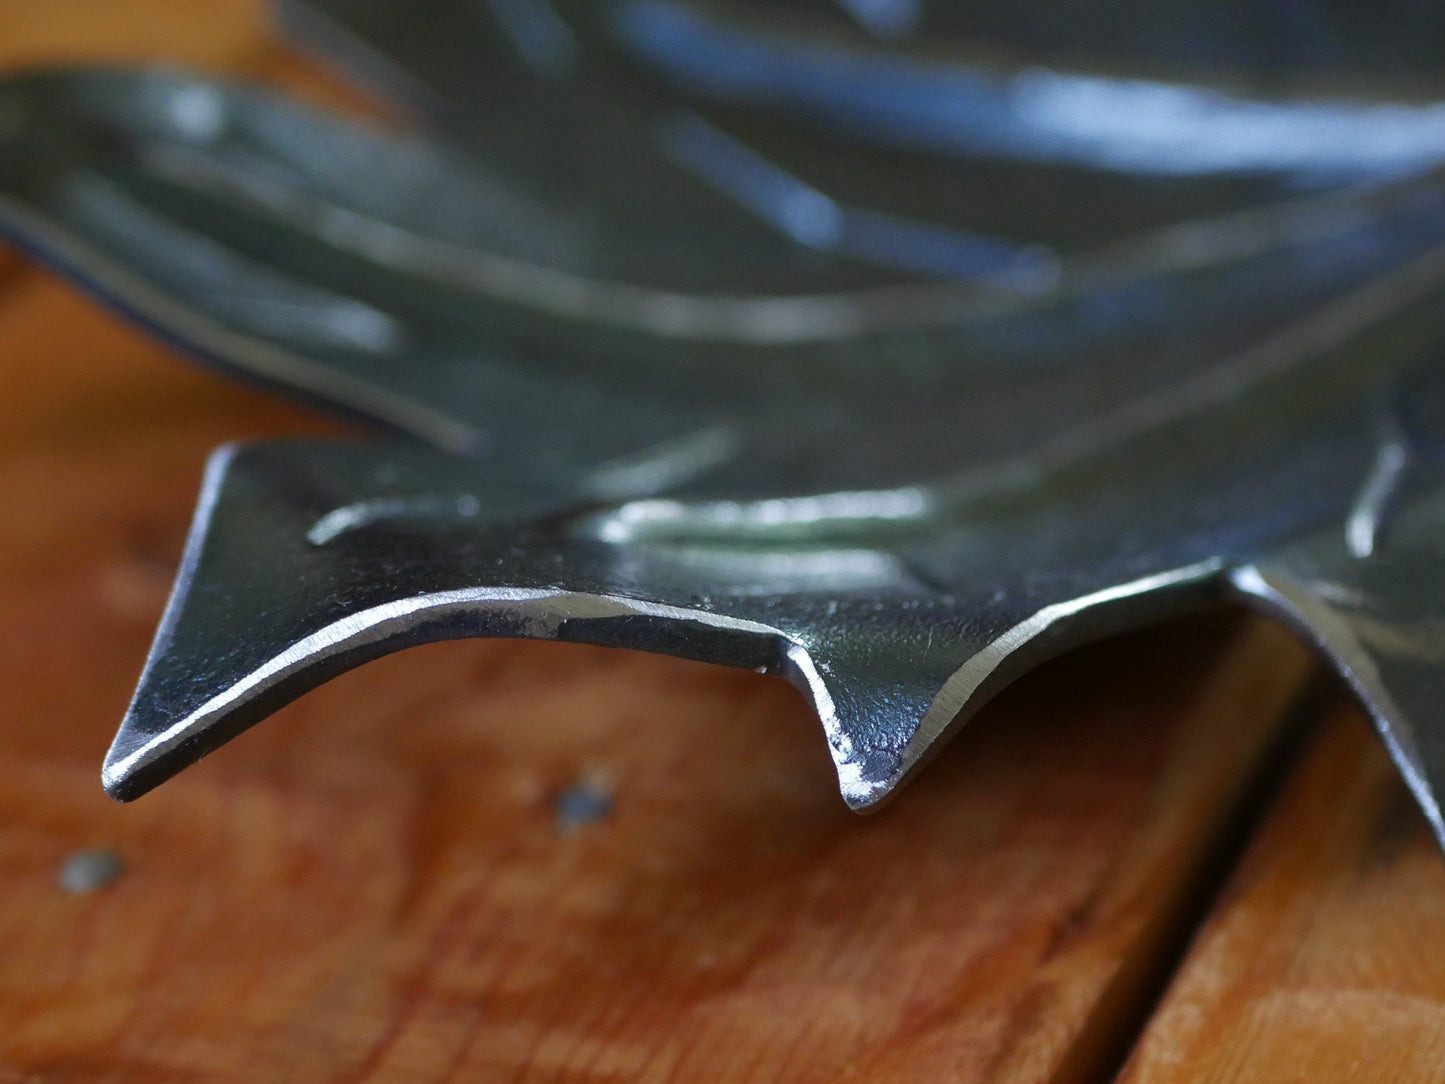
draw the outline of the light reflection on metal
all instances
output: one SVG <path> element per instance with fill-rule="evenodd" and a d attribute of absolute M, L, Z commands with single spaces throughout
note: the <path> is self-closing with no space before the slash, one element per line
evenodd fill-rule
<path fill-rule="evenodd" d="M 796 242 L 809 248 L 861 256 L 880 266 L 961 279 L 978 279 L 1045 290 L 1058 278 L 1058 256 L 1043 245 L 1014 243 L 979 233 L 966 233 L 937 225 L 841 204 L 776 165 L 692 111 L 678 111 L 660 123 L 660 143 L 668 156 L 774 225 Z"/>
<path fill-rule="evenodd" d="M 1144 173 L 1177 174 L 1280 171 L 1323 176 L 1400 174 L 1429 168 L 1445 160 L 1445 102 L 1275 101 L 1250 98 L 1202 86 L 1027 67 L 1012 71 L 962 61 L 950 63 L 844 49 L 835 43 L 815 43 L 712 17 L 675 0 L 622 0 L 614 5 L 614 32 L 630 54 L 680 85 L 716 98 L 753 106 L 790 109 L 819 122 L 835 124 L 860 137 L 933 152 L 1002 155 Z"/>
<path fill-rule="evenodd" d="M 1409 449 L 1399 438 L 1391 438 L 1382 443 L 1345 525 L 1346 542 L 1351 555 L 1359 559 L 1366 559 L 1373 555 L 1385 517 L 1402 481 L 1410 460 Z"/>
<path fill-rule="evenodd" d="M 847 11 L 857 22 L 875 36 L 885 40 L 895 40 L 907 37 L 916 30 L 921 16 L 918 0 L 838 0 L 839 5 Z"/>
<path fill-rule="evenodd" d="M 578 48 L 574 35 L 549 0 L 485 0 L 487 6 L 516 51 L 538 75 L 556 77 L 568 74 L 576 63 Z"/>
<path fill-rule="evenodd" d="M 1410 155 L 1365 140 L 1347 148 L 1372 184 L 1300 196 L 1272 183 L 1239 191 L 1107 171 L 1048 229 L 999 251 L 1057 253 L 1057 276 L 1033 284 L 878 278 L 840 288 L 825 246 L 782 244 L 778 230 L 733 245 L 740 219 L 714 220 L 708 195 L 689 190 L 652 230 L 619 192 L 570 220 L 519 145 L 478 136 L 471 148 L 379 133 L 253 92 L 175 75 L 76 73 L 29 76 L 0 87 L 0 111 L 16 114 L 0 148 L 0 224 L 95 290 L 204 357 L 411 433 L 430 444 L 282 442 L 225 448 L 212 459 L 173 597 L 103 775 L 113 795 L 133 798 L 312 686 L 380 654 L 430 640 L 467 636 L 539 637 L 633 647 L 785 675 L 817 709 L 845 800 L 860 810 L 878 805 L 1000 687 L 1045 658 L 1112 632 L 1219 601 L 1244 601 L 1290 621 L 1351 682 L 1438 833 L 1445 760 L 1439 542 L 1445 527 L 1445 181 L 1435 173 L 1385 180 Z M 1010 114 L 1002 150 L 1037 196 L 1036 125 Z M 837 147 L 821 171 L 889 188 L 898 166 Z M 1069 241 L 1096 211 L 1114 225 L 1097 246 Z M 1071 202 L 1083 172 L 1049 174 L 1054 199 Z M 1161 226 L 1141 192 L 1183 212 Z M 841 214 L 846 236 L 852 204 L 809 186 Z M 1022 197 L 1005 185 L 980 219 Z M 577 29 L 580 72 L 598 45 Z M 638 101 L 617 90 L 620 116 Z"/>

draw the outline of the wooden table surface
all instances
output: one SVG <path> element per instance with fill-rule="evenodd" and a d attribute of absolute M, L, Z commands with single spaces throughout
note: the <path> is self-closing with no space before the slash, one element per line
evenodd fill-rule
<path fill-rule="evenodd" d="M 1445 1079 L 1445 863 L 1365 724 L 1281 630 L 1238 614 L 1182 623 L 1070 655 L 1006 692 L 891 808 L 869 819 L 848 815 L 836 793 L 822 735 L 797 693 L 779 680 L 622 651 L 512 641 L 442 643 L 386 659 L 332 682 L 131 807 L 104 798 L 97 773 L 165 599 L 207 450 L 229 438 L 340 430 L 336 423 L 202 373 L 11 252 L 0 257 L 0 705 L 0 1081 L 632 1080 L 1287 1081 Z M 262 10 L 237 0 L 10 0 L 0 7 L 0 64 L 152 58 L 252 76 L 339 104 L 356 102 L 270 38 Z M 121 875 L 90 892 L 70 891 L 59 874 L 70 856 L 99 847 L 123 860 Z M 606 814 L 581 824 L 559 818 L 557 798 L 581 785 L 611 797 Z"/>

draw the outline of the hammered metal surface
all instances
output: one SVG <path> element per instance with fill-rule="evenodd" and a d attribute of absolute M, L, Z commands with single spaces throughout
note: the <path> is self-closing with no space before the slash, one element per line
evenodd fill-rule
<path fill-rule="evenodd" d="M 1034 134 L 1005 118 L 1013 142 L 950 149 L 991 178 L 992 203 L 953 205 L 926 182 L 911 226 L 975 246 L 995 262 L 945 273 L 836 240 L 872 214 L 903 222 L 889 202 L 907 163 L 747 113 L 759 101 L 814 116 L 816 103 L 733 95 L 736 114 L 680 113 L 654 82 L 618 76 L 626 4 L 571 18 L 581 74 L 478 66 L 517 112 L 503 118 L 480 96 L 451 101 L 461 136 L 420 138 L 377 131 L 240 87 L 170 73 L 60 72 L 15 79 L 0 89 L 0 221 L 12 235 L 200 356 L 421 437 L 428 444 L 283 442 L 223 449 L 212 462 L 174 597 L 104 773 L 112 794 L 133 798 L 314 684 L 377 655 L 427 640 L 463 636 L 539 636 L 640 648 L 786 674 L 817 707 L 848 804 L 874 807 L 1002 685 L 1047 657 L 1110 632 L 1232 597 L 1285 617 L 1329 657 L 1367 705 L 1438 834 L 1445 727 L 1435 707 L 1441 684 L 1441 458 L 1445 429 L 1445 182 L 1430 170 L 1429 103 L 1403 109 L 1407 137 L 1390 156 L 1357 142 L 1322 165 L 1294 155 L 1242 168 L 1152 170 L 1121 160 L 1042 161 Z M 811 211 L 842 208 L 841 232 L 810 234 L 794 220 L 666 154 L 680 115 L 740 145 L 768 170 L 813 162 Z M 315 39 L 355 58 L 377 3 L 287 6 Z M 365 59 L 445 100 L 465 84 L 455 65 L 409 52 L 426 28 Z M 537 139 L 541 118 L 591 131 L 574 146 Z M 1349 106 L 1352 123 L 1378 127 L 1378 104 Z M 718 12 L 670 6 L 664 15 L 718 20 Z M 616 181 L 578 188 L 609 160 Z"/>

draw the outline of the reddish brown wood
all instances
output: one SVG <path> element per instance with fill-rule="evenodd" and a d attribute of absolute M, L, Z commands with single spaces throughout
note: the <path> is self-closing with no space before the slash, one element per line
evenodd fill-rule
<path fill-rule="evenodd" d="M 1150 1026 L 1124 1080 L 1130 1083 L 1311 1081 L 1419 1082 L 1445 1080 L 1445 865 L 1421 815 L 1359 713 L 1340 708 L 1286 789 Z"/>
<path fill-rule="evenodd" d="M 46 275 L 29 271 L 0 294 L 0 509 L 0 940 L 0 1078 L 140 1080 L 699 1079 L 1088 1080 L 1133 1026 L 1161 952 L 1186 920 L 1217 841 L 1309 669 L 1298 648 L 1258 622 L 1192 623 L 1076 655 L 1049 668 L 997 703 L 889 811 L 861 820 L 842 810 L 817 724 L 782 682 L 670 660 L 583 647 L 499 642 L 437 645 L 378 662 L 323 688 L 134 806 L 118 807 L 100 794 L 97 769 L 163 603 L 206 451 L 232 437 L 329 429 L 314 416 L 194 370 Z M 167 55 L 297 81 L 295 62 L 253 44 L 263 33 L 249 7 L 147 2 L 134 5 L 31 4 L 0 9 L 0 60 L 52 55 Z M 68 895 L 56 875 L 67 854 L 101 844 L 125 858 L 121 879 L 91 895 Z M 604 820 L 561 831 L 553 797 L 580 778 L 606 779 L 615 807 Z M 307 77 L 308 93 L 331 100 L 336 92 Z"/>
<path fill-rule="evenodd" d="M 0 8 L 0 61 L 6 69 L 53 63 L 114 61 L 148 61 L 215 69 L 233 69 L 244 64 L 249 54 L 267 53 L 271 50 L 264 24 L 264 4 L 256 0 L 128 0 L 123 5 L 109 0 L 7 0 Z"/>
<path fill-rule="evenodd" d="M 0 417 L 0 503 L 13 513 L 0 537 L 0 686 L 8 693 L 0 744 L 0 874 L 10 889 L 0 900 L 0 1065 L 19 1071 L 147 1080 L 196 1074 L 222 1079 L 388 1079 L 519 1074 L 696 1079 L 746 1072 L 765 1078 L 1050 1079 L 1106 1046 L 1197 875 L 1213 835 L 1307 668 L 1290 642 L 1269 627 L 1184 626 L 1071 658 L 1045 672 L 992 710 L 891 809 L 870 820 L 847 815 L 836 796 L 821 735 L 796 693 L 779 682 L 670 660 L 570 646 L 506 643 L 441 644 L 377 663 L 324 688 L 131 808 L 100 795 L 96 768 L 159 613 L 205 449 L 225 437 L 310 426 L 308 417 L 184 367 L 50 278 L 36 277 L 0 307 L 0 359 L 17 384 Z M 92 897 L 68 897 L 55 875 L 68 852 L 100 842 L 115 846 L 129 865 L 120 882 Z M 551 796 L 593 770 L 613 781 L 614 815 L 559 835 Z"/>
<path fill-rule="evenodd" d="M 4 291 L 22 271 L 25 266 L 19 255 L 0 242 L 0 292 Z"/>

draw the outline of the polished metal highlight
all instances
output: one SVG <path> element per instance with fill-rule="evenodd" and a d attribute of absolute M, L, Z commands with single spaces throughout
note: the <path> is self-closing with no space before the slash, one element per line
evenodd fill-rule
<path fill-rule="evenodd" d="M 1303 182 L 1292 167 L 1243 180 L 1076 161 L 1053 173 L 1008 144 L 991 149 L 996 202 L 918 218 L 1002 255 L 988 273 L 939 276 L 816 242 L 832 208 L 882 207 L 899 163 L 819 142 L 817 181 L 792 189 L 774 174 L 769 125 L 698 115 L 690 169 L 652 172 L 669 145 L 659 91 L 626 90 L 598 60 L 607 28 L 562 6 L 490 5 L 525 70 L 496 77 L 530 120 L 583 109 L 553 82 L 586 78 L 596 131 L 569 166 L 510 127 L 447 139 L 386 133 L 240 87 L 170 72 L 35 73 L 0 86 L 0 227 L 123 309 L 207 359 L 420 438 L 419 443 L 288 441 L 227 446 L 213 456 L 173 597 L 103 774 L 115 797 L 134 798 L 304 691 L 375 656 L 425 641 L 468 636 L 535 637 L 632 647 L 785 675 L 819 715 L 846 802 L 875 808 L 996 691 L 1036 664 L 1073 646 L 1193 608 L 1237 600 L 1284 619 L 1331 661 L 1361 699 L 1442 843 L 1445 724 L 1436 708 L 1445 679 L 1445 179 L 1423 159 L 1357 155 L 1366 166 Z M 607 186 L 574 203 L 576 170 L 619 132 L 617 169 L 651 179 L 631 193 Z M 802 193 L 802 220 L 772 213 L 765 195 Z M 681 195 L 647 225 L 646 200 L 677 185 Z M 288 4 L 292 17 L 335 18 L 319 5 Z M 730 200 L 715 201 L 721 176 L 743 171 Z M 861 24 L 882 6 L 846 5 Z M 834 190 L 856 173 L 856 200 Z"/>

